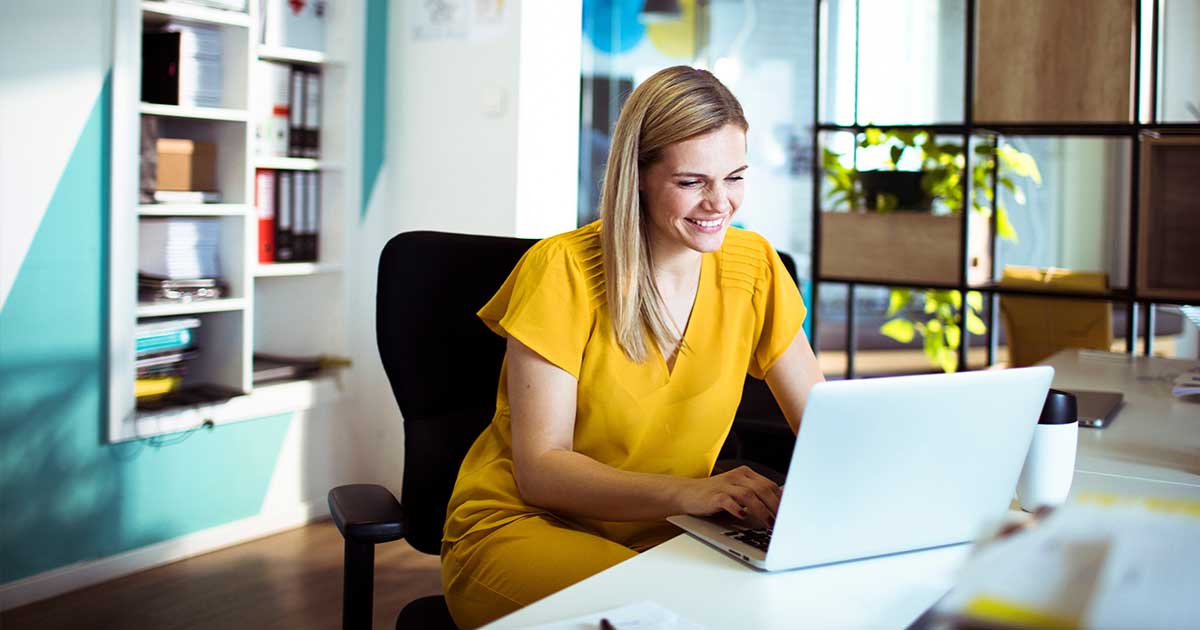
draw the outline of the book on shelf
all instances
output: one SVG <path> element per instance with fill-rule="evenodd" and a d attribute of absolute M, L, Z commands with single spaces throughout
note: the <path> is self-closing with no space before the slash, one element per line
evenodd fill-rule
<path fill-rule="evenodd" d="M 294 262 L 296 254 L 293 241 L 293 186 L 292 181 L 296 173 L 291 171 L 278 171 L 276 175 L 276 195 L 274 240 L 275 244 L 275 262 Z"/>
<path fill-rule="evenodd" d="M 320 156 L 320 113 L 321 91 L 321 76 L 319 72 L 313 69 L 303 69 L 304 77 L 304 96 L 302 122 L 302 130 L 300 153 L 305 157 L 316 159 Z"/>
<path fill-rule="evenodd" d="M 174 203 L 183 204 L 221 203 L 222 199 L 222 194 L 217 191 L 188 191 L 156 190 L 153 196 L 154 202 L 159 203 L 172 204 Z"/>
<path fill-rule="evenodd" d="M 175 366 L 196 357 L 199 351 L 194 348 L 180 349 L 148 354 L 135 360 L 135 368 L 139 370 L 158 367 L 159 368 L 166 366 Z"/>
<path fill-rule="evenodd" d="M 205 218 L 172 217 L 168 218 L 142 218 L 139 222 L 139 273 L 169 279 L 216 278 L 220 276 L 219 252 L 221 227 L 219 219 Z"/>
<path fill-rule="evenodd" d="M 289 85 L 289 132 L 288 157 L 307 157 L 305 153 L 304 128 L 306 100 L 305 96 L 306 92 L 305 83 L 306 72 L 299 66 L 293 65 L 290 68 Z"/>
<path fill-rule="evenodd" d="M 256 155 L 266 157 L 284 157 L 288 155 L 289 146 L 290 108 L 290 77 L 291 69 L 289 65 L 270 61 L 258 60 L 255 67 L 256 79 L 251 88 L 256 90 L 254 121 Z"/>
<path fill-rule="evenodd" d="M 145 412 L 161 411 L 172 408 L 224 403 L 235 397 L 246 393 L 239 389 L 210 383 L 188 384 L 162 395 L 137 399 L 137 410 Z"/>
<path fill-rule="evenodd" d="M 202 107 L 221 107 L 223 102 L 222 35 L 219 27 L 199 24 L 168 22 L 158 30 L 143 32 L 142 67 L 142 100 L 146 102 L 171 105 Z"/>
<path fill-rule="evenodd" d="M 255 176 L 255 199 L 258 233 L 258 262 L 263 265 L 275 262 L 274 248 L 275 244 L 275 171 L 268 169 L 257 169 Z"/>
<path fill-rule="evenodd" d="M 259 0 L 259 39 L 259 43 L 269 46 L 293 48 L 316 51 L 323 51 L 325 46 L 324 37 L 324 20 L 327 9 L 325 0 Z"/>
<path fill-rule="evenodd" d="M 136 352 L 139 357 L 187 348 L 191 345 L 194 339 L 194 330 L 200 327 L 201 321 L 197 318 L 176 318 L 165 320 L 156 320 L 138 325 L 135 331 Z"/>
<path fill-rule="evenodd" d="M 182 383 L 182 376 L 151 376 L 135 379 L 135 398 L 139 399 L 160 396 L 169 393 L 178 389 Z"/>

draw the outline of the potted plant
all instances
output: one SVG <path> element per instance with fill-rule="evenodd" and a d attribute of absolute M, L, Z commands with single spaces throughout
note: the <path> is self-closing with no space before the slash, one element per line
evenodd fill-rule
<path fill-rule="evenodd" d="M 887 150 L 884 170 L 860 171 L 844 164 L 844 156 L 826 148 L 823 160 L 829 191 L 827 199 L 835 209 L 867 209 L 873 212 L 831 212 L 823 215 L 822 269 L 831 276 L 842 275 L 917 282 L 928 281 L 950 284 L 958 281 L 961 220 L 956 215 L 964 209 L 962 178 L 966 163 L 961 143 L 941 142 L 924 130 L 883 130 L 868 127 L 858 145 L 862 151 Z M 921 335 L 925 352 L 932 363 L 947 372 L 957 371 L 957 350 L 962 343 L 963 327 L 971 334 L 986 334 L 986 325 L 979 316 L 983 303 L 979 292 L 968 292 L 965 306 L 959 291 L 892 289 L 883 334 L 905 344 Z M 970 255 L 972 283 L 990 279 L 990 258 L 986 255 L 992 200 L 991 178 L 998 165 L 997 184 L 1011 191 L 1018 203 L 1024 203 L 1024 195 L 1015 178 L 1028 179 L 1040 185 L 1041 178 L 1034 158 L 1006 144 L 981 144 L 973 149 L 971 219 L 979 227 L 971 229 Z M 1003 202 L 997 199 L 996 236 L 1015 242 L 1018 237 L 1010 222 Z M 899 164 L 911 150 L 919 171 L 900 171 Z M 886 217 L 895 210 L 923 210 L 924 215 Z M 913 179 L 919 181 L 921 196 L 914 196 L 911 189 Z"/>

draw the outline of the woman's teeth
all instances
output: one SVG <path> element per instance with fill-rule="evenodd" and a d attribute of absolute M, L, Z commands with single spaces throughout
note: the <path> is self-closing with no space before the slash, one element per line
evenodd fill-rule
<path fill-rule="evenodd" d="M 710 228 L 720 226 L 722 222 L 722 219 L 708 220 L 697 220 L 688 218 L 687 220 L 702 227 Z"/>

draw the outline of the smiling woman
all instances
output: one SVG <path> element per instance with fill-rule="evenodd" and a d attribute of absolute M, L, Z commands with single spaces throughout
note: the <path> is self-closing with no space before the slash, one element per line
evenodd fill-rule
<path fill-rule="evenodd" d="M 461 627 L 479 626 L 646 550 L 679 532 L 663 518 L 676 514 L 708 515 L 724 511 L 750 523 L 772 524 L 781 491 L 774 483 L 744 467 L 710 477 L 740 399 L 746 374 L 766 380 L 793 428 L 797 428 L 809 388 L 822 377 L 801 325 L 806 312 L 799 293 L 773 247 L 759 235 L 729 226 L 743 199 L 747 125 L 737 100 L 711 73 L 676 66 L 656 73 L 633 92 L 618 119 L 601 199 L 601 220 L 534 244 L 478 316 L 507 342 L 495 414 L 464 460 L 447 511 L 442 550 L 443 585 L 450 612 Z"/>

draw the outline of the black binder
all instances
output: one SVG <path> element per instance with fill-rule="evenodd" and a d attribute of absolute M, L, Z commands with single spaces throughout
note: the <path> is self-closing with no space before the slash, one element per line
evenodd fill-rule
<path fill-rule="evenodd" d="M 292 180 L 296 173 L 282 170 L 277 172 L 276 182 L 275 227 L 275 262 L 292 262 L 296 260 L 296 252 L 294 240 L 294 208 Z"/>

